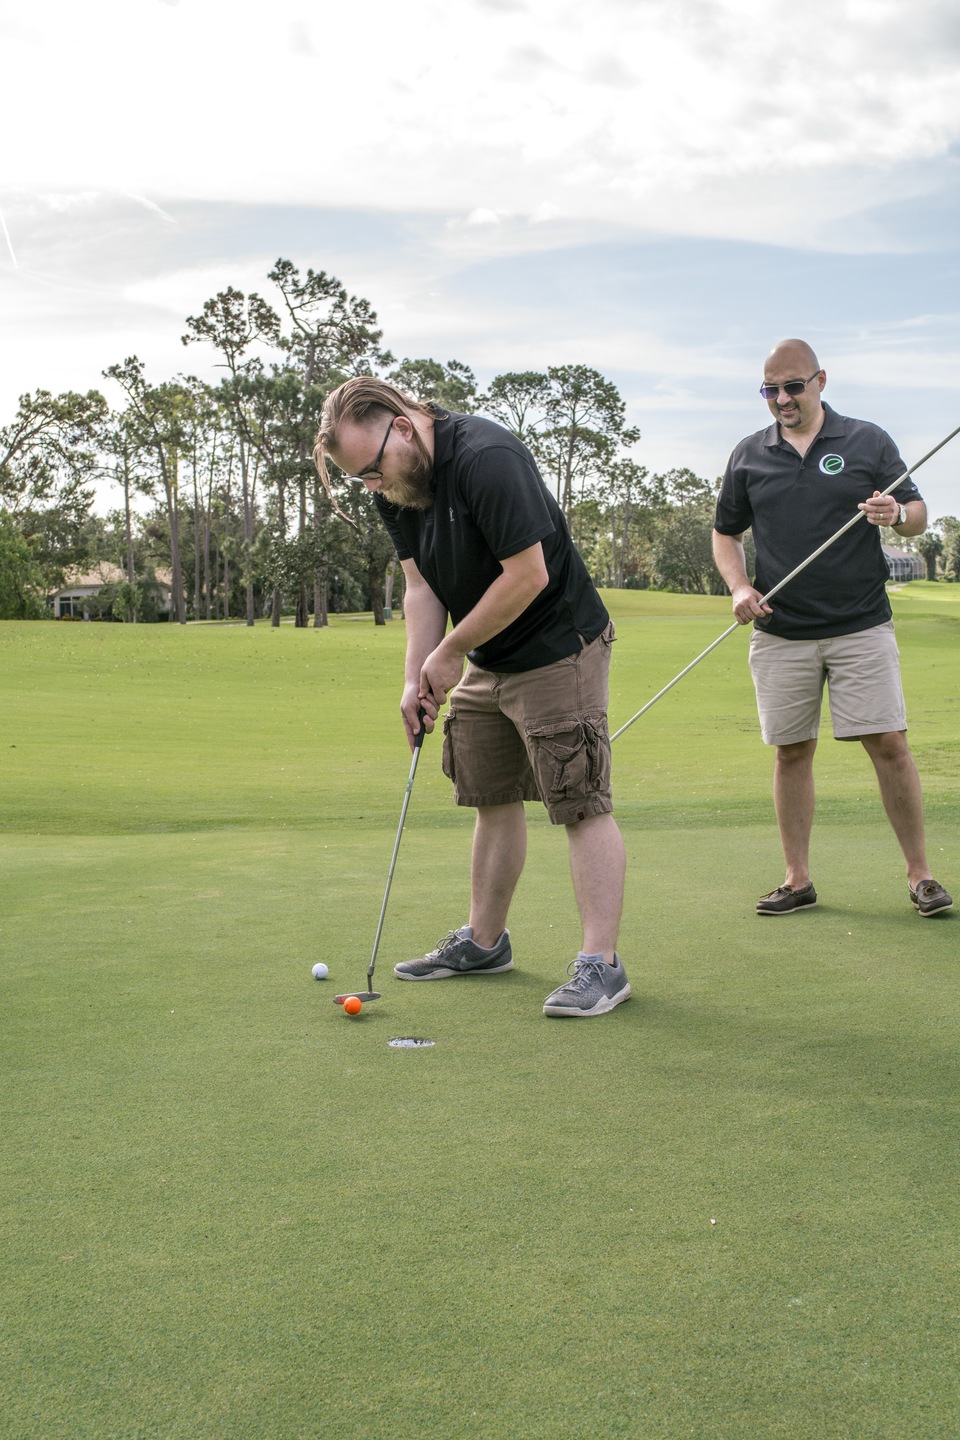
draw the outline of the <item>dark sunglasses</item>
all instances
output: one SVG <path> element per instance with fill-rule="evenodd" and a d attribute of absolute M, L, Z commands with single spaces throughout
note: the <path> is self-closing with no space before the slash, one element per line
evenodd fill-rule
<path fill-rule="evenodd" d="M 760 388 L 760 394 L 766 400 L 776 399 L 782 389 L 788 396 L 795 397 L 800 395 L 813 378 L 821 372 L 819 370 L 805 380 L 793 380 L 786 382 L 782 385 L 770 384 L 762 384 Z"/>

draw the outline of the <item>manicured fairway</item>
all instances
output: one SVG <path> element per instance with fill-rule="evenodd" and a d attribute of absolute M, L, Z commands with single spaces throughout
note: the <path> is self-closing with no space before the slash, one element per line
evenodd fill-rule
<path fill-rule="evenodd" d="M 631 867 L 622 949 L 636 998 L 607 1017 L 584 1023 L 544 1020 L 539 1007 L 577 947 L 564 840 L 531 809 L 531 850 L 512 919 L 517 969 L 502 978 L 404 986 L 389 971 L 464 919 L 471 817 L 452 808 L 435 737 L 425 742 L 377 968 L 384 999 L 351 1021 L 330 1003 L 334 991 L 363 985 L 410 759 L 394 716 L 403 627 L 342 619 L 326 630 L 0 625 L 0 1023 L 4 1088 L 0 1149 L 0 1437 L 180 1440 L 366 1440 L 370 1437 L 693 1440 L 953 1440 L 960 1401 L 960 922 L 916 919 L 861 747 L 821 743 L 815 871 L 822 907 L 784 922 L 757 920 L 752 903 L 783 876 L 769 802 L 770 757 L 757 737 L 743 634 L 732 637 L 616 743 L 614 778 Z M 894 597 L 915 750 L 925 779 L 931 851 L 947 885 L 960 889 L 959 593 L 919 584 Z M 618 625 L 611 724 L 621 724 L 728 624 L 728 601 L 622 593 L 608 598 Z M 386 1041 L 411 1034 L 436 1040 L 431 1049 L 395 1050 Z M 314 959 L 330 964 L 329 982 L 309 978 Z"/>

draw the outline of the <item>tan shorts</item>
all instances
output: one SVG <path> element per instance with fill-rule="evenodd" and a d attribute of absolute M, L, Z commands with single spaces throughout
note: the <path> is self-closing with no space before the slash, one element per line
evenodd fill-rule
<path fill-rule="evenodd" d="M 607 721 L 608 681 L 614 627 L 611 622 L 602 635 L 575 654 L 551 665 L 518 674 L 495 673 L 469 664 L 463 679 L 454 692 L 444 722 L 443 771 L 453 782 L 457 805 L 483 807 L 525 801 L 542 801 L 554 824 L 567 824 L 612 811 L 610 738 Z"/>
<path fill-rule="evenodd" d="M 766 744 L 780 746 L 807 741 L 818 736 L 824 684 L 827 684 L 834 739 L 851 740 L 863 735 L 907 730 L 906 715 L 900 677 L 899 656 L 892 621 L 864 631 L 820 640 L 788 640 L 755 630 L 751 638 L 749 661 L 756 691 L 763 740 Z"/>

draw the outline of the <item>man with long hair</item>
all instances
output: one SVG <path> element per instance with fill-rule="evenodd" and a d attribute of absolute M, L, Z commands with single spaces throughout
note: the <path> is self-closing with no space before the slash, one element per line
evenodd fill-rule
<path fill-rule="evenodd" d="M 453 929 L 431 952 L 394 968 L 401 980 L 425 980 L 501 974 L 514 966 L 507 914 L 523 868 L 526 849 L 525 802 L 539 801 L 567 832 L 573 883 L 583 925 L 582 949 L 568 967 L 570 979 L 545 999 L 545 1015 L 582 1017 L 605 1014 L 630 996 L 630 986 L 616 949 L 624 890 L 625 850 L 612 810 L 607 699 L 613 625 L 574 545 L 559 506 L 545 485 L 529 450 L 511 433 L 492 421 L 419 403 L 383 380 L 358 376 L 339 387 L 326 401 L 315 451 L 319 473 L 337 506 L 328 461 L 370 490 L 404 570 L 407 637 L 401 715 L 411 746 L 422 722 L 431 732 L 445 704 L 443 769 L 453 783 L 456 803 L 476 809 L 468 923 Z"/>

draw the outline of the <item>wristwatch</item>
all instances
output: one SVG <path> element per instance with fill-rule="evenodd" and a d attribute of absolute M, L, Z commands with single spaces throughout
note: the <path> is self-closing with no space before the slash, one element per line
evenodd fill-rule
<path fill-rule="evenodd" d="M 898 518 L 893 522 L 893 526 L 903 525 L 907 519 L 907 512 L 906 508 L 902 503 L 899 506 Z"/>

